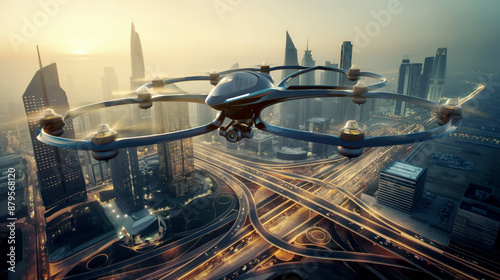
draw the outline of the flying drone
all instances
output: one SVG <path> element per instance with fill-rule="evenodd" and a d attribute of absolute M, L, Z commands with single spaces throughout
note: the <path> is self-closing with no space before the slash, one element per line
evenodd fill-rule
<path fill-rule="evenodd" d="M 462 117 L 462 108 L 458 106 L 456 100 L 450 99 L 444 104 L 410 96 L 378 91 L 372 91 L 387 86 L 387 79 L 381 75 L 369 72 L 361 72 L 359 68 L 353 67 L 348 70 L 323 66 L 310 67 L 298 66 L 273 66 L 263 65 L 258 68 L 243 68 L 211 73 L 206 75 L 184 77 L 164 80 L 157 78 L 137 89 L 135 98 L 125 98 L 95 103 L 68 111 L 63 117 L 50 109 L 46 110 L 44 115 L 39 121 L 38 139 L 47 144 L 59 147 L 86 150 L 91 150 L 94 158 L 100 160 L 110 160 L 118 154 L 118 149 L 152 144 L 183 139 L 207 133 L 218 129 L 220 136 L 225 137 L 230 143 L 253 137 L 253 129 L 259 129 L 272 134 L 294 139 L 338 146 L 341 154 L 348 157 L 356 157 L 361 155 L 364 147 L 372 147 L 404 144 L 430 140 L 448 135 L 454 131 L 459 124 Z M 276 126 L 265 122 L 261 117 L 262 110 L 269 106 L 287 101 L 320 97 L 334 97 L 351 98 L 353 102 L 360 105 L 365 103 L 368 98 L 379 98 L 397 100 L 417 105 L 435 113 L 439 127 L 417 133 L 371 137 L 365 137 L 365 133 L 354 120 L 347 121 L 346 125 L 335 135 L 316 133 Z M 137 104 L 142 109 L 152 108 L 154 102 L 190 102 L 208 105 L 219 112 L 216 118 L 209 124 L 185 130 L 151 135 L 122 138 L 118 138 L 117 132 L 113 130 L 106 124 L 101 124 L 89 140 L 80 140 L 61 137 L 66 121 L 93 110 L 127 104 Z M 350 81 L 358 83 L 351 86 L 294 85 L 287 85 L 288 80 L 315 70 L 333 71 L 347 76 Z M 190 81 L 209 81 L 214 87 L 209 94 L 192 94 L 152 95 L 167 85 Z M 275 85 L 269 72 L 288 69 L 297 70 Z M 376 80 L 373 84 L 368 85 L 359 78 L 364 77 Z M 223 126 L 225 118 L 230 118 L 229 124 Z"/>

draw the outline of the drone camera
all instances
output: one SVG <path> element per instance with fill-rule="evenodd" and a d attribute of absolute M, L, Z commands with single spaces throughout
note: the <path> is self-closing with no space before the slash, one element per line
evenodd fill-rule
<path fill-rule="evenodd" d="M 55 113 L 53 109 L 48 109 L 44 112 L 44 116 L 38 120 L 39 125 L 43 128 L 44 132 L 50 135 L 55 136 L 59 136 L 63 134 L 64 132 L 64 127 L 66 123 L 63 120 L 61 115 Z"/>
<path fill-rule="evenodd" d="M 237 142 L 244 138 L 249 138 L 249 139 L 253 137 L 253 132 L 251 127 L 245 124 L 241 123 L 238 123 L 225 128 L 219 128 L 219 135 L 225 137 L 227 141 L 232 142 Z"/>
<path fill-rule="evenodd" d="M 98 145 L 102 145 L 110 143 L 115 141 L 117 137 L 117 132 L 111 129 L 108 124 L 100 124 L 97 129 L 97 130 L 91 137 L 91 143 Z M 117 156 L 119 152 L 119 149 L 110 149 L 106 150 L 93 150 L 92 153 L 93 158 L 97 160 L 105 160 L 107 161 Z"/>

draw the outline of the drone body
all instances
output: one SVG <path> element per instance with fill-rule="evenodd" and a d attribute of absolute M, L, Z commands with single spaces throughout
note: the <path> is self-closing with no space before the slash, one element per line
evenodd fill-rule
<path fill-rule="evenodd" d="M 63 118 L 51 111 L 39 120 L 40 132 L 37 138 L 43 142 L 54 146 L 77 149 L 92 150 L 94 158 L 101 160 L 108 160 L 116 156 L 119 148 L 148 145 L 162 142 L 178 140 L 195 136 L 219 129 L 219 134 L 231 142 L 237 142 L 244 138 L 252 138 L 254 128 L 280 136 L 306 141 L 339 146 L 339 152 L 348 157 L 356 157 L 362 154 L 364 147 L 395 145 L 429 140 L 447 135 L 453 131 L 459 123 L 463 110 L 454 102 L 450 101 L 443 105 L 427 100 L 404 95 L 373 91 L 386 85 L 386 78 L 375 73 L 363 72 L 356 68 L 346 70 L 330 67 L 279 66 L 275 67 L 262 66 L 258 68 L 247 68 L 230 70 L 203 76 L 193 76 L 164 80 L 156 79 L 142 86 L 136 91 L 137 97 L 113 100 L 93 104 L 71 110 Z M 262 121 L 261 114 L 263 108 L 286 101 L 318 97 L 350 97 L 354 103 L 361 105 L 369 98 L 381 98 L 399 100 L 417 105 L 435 113 L 440 127 L 426 131 L 412 134 L 371 137 L 365 137 L 364 131 L 360 129 L 356 121 L 348 121 L 345 127 L 340 130 L 338 136 L 296 130 L 272 125 Z M 100 125 L 97 133 L 93 134 L 90 140 L 79 140 L 60 137 L 64 121 L 98 109 L 127 104 L 137 104 L 142 109 L 151 108 L 155 102 L 192 102 L 207 105 L 220 112 L 217 118 L 210 124 L 181 131 L 137 137 L 117 138 L 116 133 L 106 125 Z M 316 70 L 333 71 L 347 76 L 350 81 L 357 81 L 361 76 L 379 80 L 376 84 L 366 85 L 362 80 L 353 86 L 286 86 L 289 80 L 305 73 Z M 152 92 L 159 92 L 168 84 L 204 80 L 215 86 L 208 95 L 153 95 Z M 294 69 L 300 70 L 288 76 L 276 86 L 269 73 L 274 70 Z M 228 125 L 222 126 L 226 117 L 232 120 Z"/>

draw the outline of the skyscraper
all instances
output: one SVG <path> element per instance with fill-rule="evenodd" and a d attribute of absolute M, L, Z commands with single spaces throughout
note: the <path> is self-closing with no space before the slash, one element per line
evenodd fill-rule
<path fill-rule="evenodd" d="M 379 177 L 379 185 L 377 198 L 377 202 L 408 213 L 412 211 L 417 201 L 419 201 L 423 193 L 426 178 L 427 170 L 426 168 L 422 168 L 398 161 L 394 161 L 381 171 Z"/>
<path fill-rule="evenodd" d="M 191 138 L 186 139 L 160 143 L 157 144 L 159 165 L 158 178 L 160 186 L 174 197 L 179 197 L 192 190 L 195 185 L 195 172 L 194 163 L 193 144 Z M 165 104 L 155 104 L 154 111 L 154 124 L 153 129 L 155 133 L 169 132 L 190 129 L 188 111 L 188 104 L 183 102 L 172 102 Z"/>
<path fill-rule="evenodd" d="M 141 210 L 144 206 L 143 201 L 143 183 L 139 167 L 137 151 L 137 147 L 120 149 L 118 156 L 109 161 L 109 166 L 116 196 L 117 204 L 123 212 L 129 213 Z M 132 75 L 130 79 L 130 86 L 133 91 L 144 82 L 145 72 L 141 42 L 138 34 L 135 30 L 134 24 L 132 22 L 131 35 L 131 69 Z M 142 134 L 151 133 L 150 119 L 144 121 L 143 117 L 150 115 L 149 111 L 144 113 L 137 106 L 132 106 L 132 118 L 125 120 L 131 124 L 142 128 Z M 113 86 L 113 73 L 108 68 L 109 79 L 109 85 Z M 123 135 L 122 131 L 122 137 L 130 136 L 132 135 Z M 147 126 L 142 124 L 147 122 Z"/>
<path fill-rule="evenodd" d="M 425 60 L 423 67 L 423 73 L 422 73 L 420 81 L 418 85 L 417 94 L 416 96 L 423 99 L 427 98 L 427 93 L 429 89 L 430 79 L 431 72 L 433 67 L 434 57 L 426 57 Z"/>
<path fill-rule="evenodd" d="M 198 124 L 199 126 L 208 124 L 214 120 L 216 115 L 213 109 L 211 109 L 208 105 L 202 104 L 195 104 L 197 105 L 198 113 L 197 115 L 198 119 Z M 204 134 L 200 136 L 201 139 L 206 142 L 211 142 L 212 140 L 212 136 L 217 132 L 210 132 Z"/>
<path fill-rule="evenodd" d="M 101 77 L 101 81 L 103 92 L 104 100 L 109 100 L 113 98 L 113 92 L 115 92 L 119 90 L 117 76 L 113 67 L 104 67 L 104 77 Z M 134 88 L 135 85 L 131 87 Z"/>
<path fill-rule="evenodd" d="M 135 31 L 135 27 L 132 22 L 131 29 L 131 63 L 132 75 L 130 79 L 130 83 L 131 89 L 135 90 L 145 82 L 145 69 L 143 55 L 141 42 L 139 34 Z"/>
<path fill-rule="evenodd" d="M 331 120 L 337 121 L 337 116 L 339 108 L 339 98 L 335 97 L 330 98 L 325 98 L 321 99 L 322 103 L 322 112 L 321 117 L 325 118 L 330 121 Z M 339 73 L 331 71 L 326 71 L 322 73 L 323 78 L 322 85 L 334 86 L 338 85 L 339 79 Z M 329 67 L 338 68 L 338 63 L 332 63 L 326 60 L 325 66 Z"/>
<path fill-rule="evenodd" d="M 131 71 L 132 75 L 130 79 L 131 90 L 135 90 L 139 87 L 145 83 L 145 69 L 142 48 L 141 41 L 139 35 L 135 30 L 134 24 L 132 22 L 131 31 Z M 151 123 L 151 110 L 145 110 L 141 109 L 136 106 L 132 106 L 133 117 L 132 124 L 135 124 L 135 129 L 142 132 L 144 134 L 149 134 L 152 132 Z"/>
<path fill-rule="evenodd" d="M 304 118 L 301 118 L 301 114 L 303 114 L 304 110 L 304 104 L 303 100 L 295 100 L 286 102 L 280 104 L 280 114 L 281 116 L 280 121 L 282 126 L 293 129 L 299 129 L 299 127 L 302 123 Z M 284 65 L 299 65 L 298 62 L 297 50 L 288 32 L 286 32 L 286 45 L 285 50 Z M 302 143 L 296 140 L 283 137 L 279 137 L 278 148 L 280 149 L 283 147 L 299 147 Z M 295 72 L 295 69 L 286 69 L 288 70 L 283 70 L 282 77 L 283 78 Z M 287 85 L 299 85 L 299 79 L 294 77 Z"/>
<path fill-rule="evenodd" d="M 447 59 L 447 48 L 438 48 L 434 60 L 432 70 L 430 77 L 430 81 L 428 95 L 428 99 L 434 101 L 438 102 L 442 96 L 443 86 L 445 82 L 446 77 Z"/>
<path fill-rule="evenodd" d="M 318 114 L 315 116 L 320 116 L 321 111 L 314 110 L 313 105 L 315 100 L 311 99 L 305 99 L 298 102 L 303 103 L 304 111 L 299 113 L 303 114 L 300 119 L 304 122 L 308 119 L 313 117 L 313 114 Z M 301 66 L 314 67 L 315 65 L 315 61 L 312 56 L 311 51 L 308 47 L 308 43 L 301 62 Z M 300 76 L 300 81 L 301 85 L 314 85 L 316 84 L 315 80 L 315 76 L 316 72 L 312 70 L 311 72 L 304 74 Z"/>
<path fill-rule="evenodd" d="M 403 59 L 399 69 L 397 93 L 403 95 L 410 95 L 409 93 L 410 89 L 411 71 L 411 67 L 410 60 L 408 59 Z M 404 116 L 406 112 L 406 102 L 403 102 L 399 100 L 396 101 L 396 102 L 394 115 L 400 115 Z"/>
<path fill-rule="evenodd" d="M 285 51 L 284 64 L 282 65 L 299 65 L 298 61 L 298 57 L 297 50 L 287 30 L 286 33 L 286 42 Z M 288 70 L 283 70 L 282 75 L 282 79 L 283 79 L 287 76 L 297 71 L 294 69 L 286 69 Z M 291 80 L 289 84 L 292 85 L 298 85 L 300 80 L 296 79 L 295 80 Z"/>
<path fill-rule="evenodd" d="M 23 100 L 32 142 L 35 160 L 37 165 L 39 184 L 44 205 L 47 210 L 51 208 L 62 208 L 77 203 L 85 201 L 87 196 L 83 174 L 76 150 L 60 148 L 54 147 L 41 142 L 36 139 L 36 129 L 38 124 L 38 120 L 43 114 L 45 110 L 51 108 L 60 113 L 65 112 L 69 110 L 69 104 L 65 91 L 60 87 L 57 67 L 55 63 L 42 67 L 40 55 L 38 52 L 38 56 L 40 68 L 34 76 L 23 94 Z M 74 138 L 73 121 L 67 121 L 64 136 L 70 138 Z"/>
<path fill-rule="evenodd" d="M 308 44 L 307 42 L 307 46 L 303 56 L 301 65 L 304 66 L 310 67 L 314 67 L 315 65 L 315 61 L 313 58 L 311 53 L 312 51 L 308 49 Z M 303 85 L 315 85 L 315 73 L 317 72 L 310 72 L 300 76 L 301 80 L 300 83 Z"/>
<path fill-rule="evenodd" d="M 417 90 L 421 77 L 422 63 L 410 63 L 410 59 L 403 59 L 399 69 L 398 84 L 397 93 L 402 95 L 413 96 L 417 96 Z M 405 116 L 407 111 L 408 103 L 397 100 L 395 107 L 395 114 L 398 115 Z"/>
<path fill-rule="evenodd" d="M 350 98 L 339 98 L 339 107 L 337 117 L 338 123 L 342 124 L 349 120 L 359 120 L 360 113 L 360 109 L 359 105 L 353 103 Z M 352 58 L 353 46 L 350 41 L 344 41 L 342 45 L 341 50 L 340 68 L 346 70 L 352 67 Z M 354 83 L 348 80 L 346 75 L 339 75 L 339 80 L 338 84 L 341 86 L 352 86 Z"/>
<path fill-rule="evenodd" d="M 471 254 L 475 258 L 479 257 L 484 261 L 490 262 L 496 264 L 500 263 L 500 202 L 493 196 L 493 188 L 471 183 L 466 190 L 458 208 L 453 227 L 451 237 L 449 243 L 450 247 L 461 250 L 468 254 Z"/>
<path fill-rule="evenodd" d="M 324 118 L 318 117 L 313 117 L 315 118 L 308 119 L 305 124 L 306 130 L 307 131 L 317 133 L 321 133 L 326 134 L 328 130 L 329 122 L 329 121 Z M 309 152 L 318 157 L 321 156 L 326 156 L 327 150 L 328 152 L 329 145 L 325 144 L 316 143 L 310 142 L 308 142 L 309 146 Z"/>

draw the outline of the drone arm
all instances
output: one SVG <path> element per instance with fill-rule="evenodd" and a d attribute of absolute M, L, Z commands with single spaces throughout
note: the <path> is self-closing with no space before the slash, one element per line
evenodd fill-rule
<path fill-rule="evenodd" d="M 225 118 L 224 113 L 221 112 L 212 123 L 202 126 L 190 129 L 174 132 L 150 135 L 117 139 L 116 141 L 107 144 L 97 145 L 88 140 L 78 140 L 52 136 L 44 132 L 43 129 L 37 131 L 37 139 L 40 141 L 53 146 L 64 148 L 87 150 L 96 150 L 94 151 L 116 149 L 148 145 L 164 142 L 179 140 L 192 137 L 207 133 L 217 129 L 222 125 Z"/>
<path fill-rule="evenodd" d="M 172 101 L 179 102 L 189 102 L 201 104 L 205 104 L 205 99 L 207 98 L 207 94 L 180 94 L 176 95 L 160 95 L 154 96 L 151 98 L 151 102 L 168 102 Z"/>
<path fill-rule="evenodd" d="M 105 101 L 91 104 L 77 108 L 71 110 L 66 113 L 64 117 L 64 120 L 68 120 L 94 110 L 121 105 L 132 104 L 141 102 L 142 101 L 137 98 L 124 98 L 120 99 Z"/>
<path fill-rule="evenodd" d="M 180 82 L 193 81 L 208 81 L 212 79 L 210 76 L 186 76 L 188 77 L 184 77 L 168 79 L 163 80 L 163 83 L 166 84 L 171 84 Z"/>
<path fill-rule="evenodd" d="M 84 114 L 88 112 L 104 108 L 117 106 L 122 105 L 131 104 L 135 104 L 143 102 L 145 100 L 138 98 L 122 98 L 124 99 L 119 99 L 101 102 L 96 103 L 73 109 L 67 112 L 64 117 L 64 120 L 69 120 L 73 118 Z M 207 95 L 200 94 L 196 95 L 180 94 L 174 95 L 163 95 L 153 96 L 150 100 L 150 102 L 163 102 L 167 101 L 190 102 L 204 104 L 204 100 L 206 99 Z"/>
<path fill-rule="evenodd" d="M 263 122 L 259 115 L 256 124 L 256 128 L 276 135 L 299 140 L 319 143 L 324 144 L 340 146 L 356 148 L 385 146 L 407 144 L 431 140 L 451 134 L 456 128 L 453 126 L 451 121 L 444 125 L 427 131 L 410 134 L 372 137 L 368 137 L 359 141 L 346 141 L 335 135 L 323 134 L 297 130 L 274 126 Z"/>

